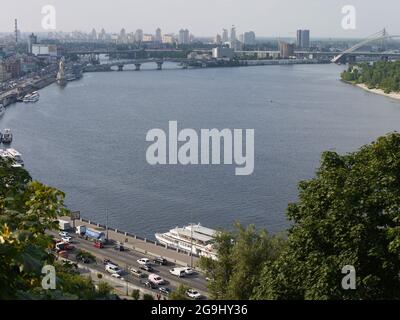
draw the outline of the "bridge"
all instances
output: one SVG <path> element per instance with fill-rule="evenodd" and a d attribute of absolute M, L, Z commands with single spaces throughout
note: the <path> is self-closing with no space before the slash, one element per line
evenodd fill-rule
<path fill-rule="evenodd" d="M 367 37 L 367 38 L 348 49 L 340 53 L 334 57 L 331 61 L 333 63 L 339 63 L 347 61 L 347 57 L 354 57 L 350 60 L 354 60 L 356 55 L 362 55 L 362 53 L 357 50 L 368 44 L 380 41 L 384 42 L 385 40 L 393 38 L 399 38 L 399 35 L 389 35 L 385 29 L 378 32 Z M 375 55 L 387 58 L 390 56 L 395 56 L 399 57 L 400 55 L 395 53 L 388 52 L 370 53 L 367 52 L 363 55 Z"/>
<path fill-rule="evenodd" d="M 199 61 L 185 58 L 165 58 L 161 59 L 155 58 L 148 58 L 146 59 L 130 59 L 110 61 L 106 63 L 98 64 L 88 65 L 84 68 L 84 72 L 107 71 L 111 71 L 111 68 L 118 67 L 118 71 L 122 71 L 125 65 L 135 65 L 135 71 L 140 71 L 142 64 L 147 63 L 155 63 L 157 67 L 157 70 L 162 70 L 163 62 L 173 62 L 181 64 L 182 68 L 188 68 L 189 65 Z"/>

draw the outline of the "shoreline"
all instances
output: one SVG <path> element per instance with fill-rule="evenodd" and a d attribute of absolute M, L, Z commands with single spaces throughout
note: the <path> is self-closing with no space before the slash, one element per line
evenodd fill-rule
<path fill-rule="evenodd" d="M 344 83 L 350 84 L 371 93 L 383 96 L 397 100 L 400 100 L 400 92 L 396 92 L 386 93 L 381 89 L 375 89 L 377 88 L 371 89 L 370 89 L 364 84 L 358 84 L 353 82 L 342 80 Z"/>

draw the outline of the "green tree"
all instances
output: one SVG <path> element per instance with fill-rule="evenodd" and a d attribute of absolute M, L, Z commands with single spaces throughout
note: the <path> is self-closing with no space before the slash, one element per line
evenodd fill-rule
<path fill-rule="evenodd" d="M 175 289 L 177 290 L 172 291 L 169 297 L 170 300 L 188 300 L 188 298 L 186 295 L 186 291 L 190 288 L 185 285 L 181 284 Z"/>
<path fill-rule="evenodd" d="M 272 236 L 268 234 L 266 230 L 257 231 L 253 224 L 245 228 L 237 222 L 233 232 L 223 232 L 219 233 L 216 239 L 217 260 L 202 257 L 200 260 L 200 267 L 205 270 L 206 274 L 209 279 L 208 287 L 211 298 L 218 299 L 249 299 L 251 296 L 255 287 L 259 285 L 261 271 L 265 265 L 271 264 L 279 255 L 284 245 L 284 239 L 280 236 Z"/>
<path fill-rule="evenodd" d="M 136 289 L 133 289 L 131 295 L 131 297 L 135 300 L 139 300 L 140 298 L 140 290 Z"/>
<path fill-rule="evenodd" d="M 154 300 L 154 299 L 153 295 L 149 294 L 144 294 L 143 296 L 143 300 Z"/>
<path fill-rule="evenodd" d="M 341 156 L 334 152 L 325 152 L 322 157 L 321 164 L 315 178 L 299 183 L 299 202 L 289 205 L 287 213 L 293 224 L 289 231 L 288 243 L 282 255 L 270 266 L 264 267 L 260 285 L 256 288 L 253 298 L 260 299 L 399 299 L 400 293 L 400 134 L 392 133 L 369 145 L 362 147 L 359 151 Z M 356 271 L 356 290 L 342 290 L 341 281 L 344 276 L 341 271 L 345 265 L 354 266 Z"/>

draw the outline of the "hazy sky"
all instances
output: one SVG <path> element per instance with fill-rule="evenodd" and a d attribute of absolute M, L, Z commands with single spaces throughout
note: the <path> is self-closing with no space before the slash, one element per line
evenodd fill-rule
<path fill-rule="evenodd" d="M 107 32 L 118 32 L 123 26 L 129 32 L 141 28 L 147 33 L 154 33 L 155 28 L 160 27 L 164 33 L 176 32 L 182 27 L 187 28 L 194 34 L 198 36 L 213 36 L 223 28 L 230 28 L 234 23 L 238 30 L 238 34 L 244 31 L 251 30 L 255 31 L 257 36 L 295 36 L 296 28 L 310 28 L 313 37 L 361 37 L 369 35 L 386 27 L 390 34 L 400 34 L 400 0 L 346 0 L 207 0 L 25 0 L 0 0 L 0 32 L 13 31 L 14 18 L 18 18 L 20 31 L 44 31 L 41 26 L 42 15 L 41 10 L 44 5 L 51 4 L 56 8 L 57 31 L 66 31 L 79 30 L 90 31 L 94 26 L 97 30 L 104 27 Z M 341 11 L 344 5 L 352 5 L 356 7 L 357 18 L 355 30 L 345 30 L 340 26 L 343 15 Z"/>

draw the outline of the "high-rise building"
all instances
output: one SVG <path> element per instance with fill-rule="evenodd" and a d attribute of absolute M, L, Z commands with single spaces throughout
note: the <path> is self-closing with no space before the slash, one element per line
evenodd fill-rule
<path fill-rule="evenodd" d="M 230 40 L 231 44 L 234 44 L 235 43 L 237 39 L 236 34 L 236 30 L 235 26 L 232 26 L 230 36 Z"/>
<path fill-rule="evenodd" d="M 254 32 L 252 31 L 248 31 L 250 32 L 245 32 L 243 36 L 243 40 L 242 42 L 246 45 L 255 45 L 256 41 L 256 37 Z"/>
<path fill-rule="evenodd" d="M 101 41 L 105 41 L 106 39 L 106 32 L 104 28 L 102 28 L 100 33 L 99 34 L 98 39 Z"/>
<path fill-rule="evenodd" d="M 182 29 L 179 31 L 178 42 L 180 44 L 189 44 L 190 42 L 190 33 L 188 29 Z"/>
<path fill-rule="evenodd" d="M 136 42 L 142 42 L 143 40 L 143 30 L 141 29 L 137 29 L 135 33 L 134 38 Z"/>
<path fill-rule="evenodd" d="M 221 45 L 222 43 L 222 38 L 220 34 L 217 34 L 214 39 L 214 43 L 218 45 Z"/>
<path fill-rule="evenodd" d="M 294 55 L 294 44 L 287 43 L 282 41 L 279 41 L 279 43 L 280 57 L 285 59 L 290 57 Z"/>
<path fill-rule="evenodd" d="M 119 37 L 119 42 L 122 43 L 127 43 L 127 36 L 126 31 L 123 27 L 123 29 L 121 29 Z"/>
<path fill-rule="evenodd" d="M 308 30 L 299 30 L 301 29 L 297 30 L 297 40 L 296 44 L 298 48 L 309 48 L 310 46 L 310 31 Z"/>
<path fill-rule="evenodd" d="M 223 29 L 222 38 L 222 42 L 225 43 L 229 41 L 228 31 L 227 29 Z"/>
<path fill-rule="evenodd" d="M 154 37 L 155 42 L 161 43 L 162 41 L 162 33 L 160 28 L 157 28 L 155 34 L 155 39 Z"/>
<path fill-rule="evenodd" d="M 90 39 L 95 41 L 96 39 L 97 41 L 97 33 L 95 29 L 96 28 L 93 28 L 90 35 Z"/>
<path fill-rule="evenodd" d="M 32 53 L 32 46 L 35 44 L 37 44 L 37 36 L 32 33 L 29 37 L 28 40 L 28 51 L 31 55 Z"/>

